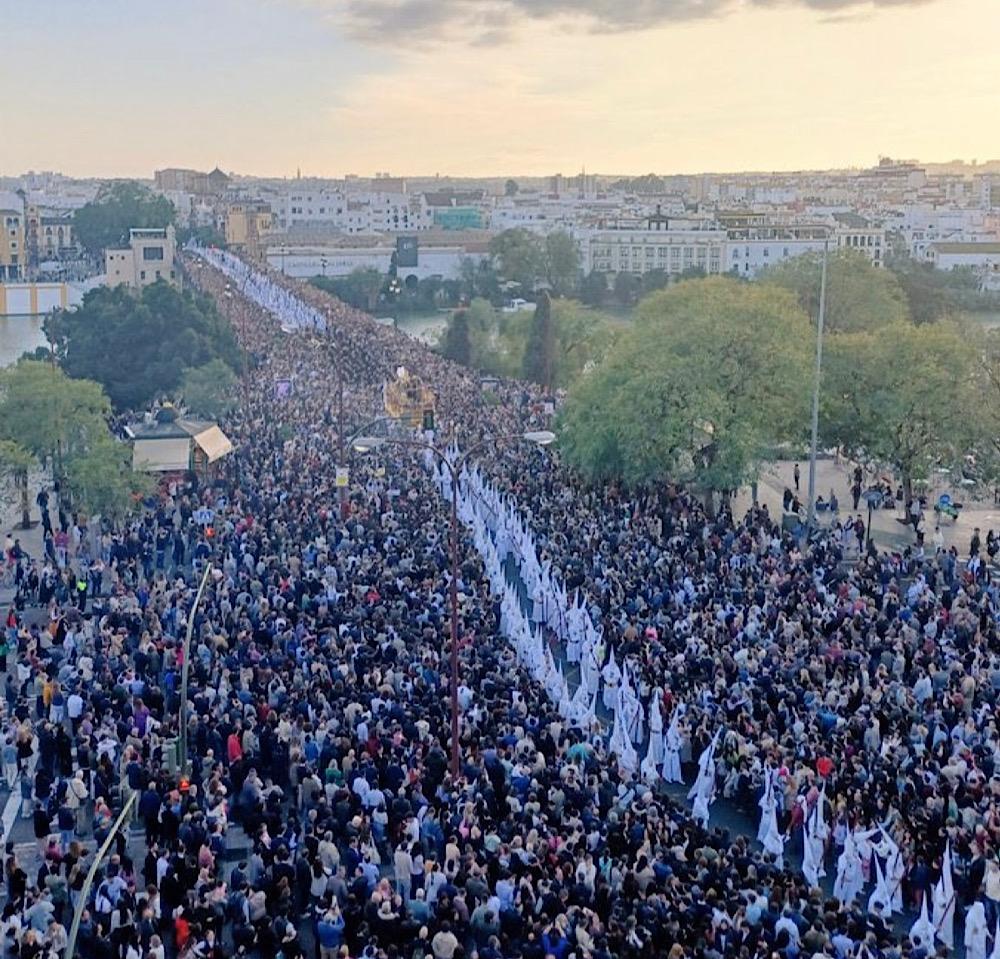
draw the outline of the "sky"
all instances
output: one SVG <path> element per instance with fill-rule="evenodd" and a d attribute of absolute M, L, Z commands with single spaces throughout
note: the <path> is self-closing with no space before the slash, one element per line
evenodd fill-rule
<path fill-rule="evenodd" d="M 545 175 L 557 172 L 638 173 L 813 169 L 873 165 L 881 155 L 930 161 L 1000 159 L 1000 56 L 1000 0 L 169 0 L 0 0 L 0 175 L 47 168 L 76 176 L 151 176 L 155 168 L 178 166 L 269 176 L 369 176 L 380 170 L 397 175 Z"/>

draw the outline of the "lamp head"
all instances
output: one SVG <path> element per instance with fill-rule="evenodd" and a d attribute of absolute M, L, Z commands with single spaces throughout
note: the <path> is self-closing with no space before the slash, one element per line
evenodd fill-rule
<path fill-rule="evenodd" d="M 354 440 L 351 447 L 357 452 L 363 454 L 368 454 L 384 444 L 385 440 L 381 437 L 371 436 L 359 437 Z"/>

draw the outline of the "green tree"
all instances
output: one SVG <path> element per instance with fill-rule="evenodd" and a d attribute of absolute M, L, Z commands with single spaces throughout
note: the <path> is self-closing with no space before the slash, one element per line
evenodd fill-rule
<path fill-rule="evenodd" d="M 372 268 L 360 268 L 353 271 L 346 279 L 347 287 L 351 292 L 352 301 L 359 304 L 361 308 L 371 312 L 375 309 L 379 295 L 385 286 L 385 278 L 376 270 Z"/>
<path fill-rule="evenodd" d="M 981 399 L 974 420 L 979 430 L 973 449 L 975 456 L 977 478 L 996 487 L 1000 486 L 1000 330 L 994 328 L 976 332 L 970 339 L 977 358 L 975 383 L 974 388 Z"/>
<path fill-rule="evenodd" d="M 592 271 L 581 279 L 579 293 L 580 299 L 589 306 L 602 306 L 607 299 L 608 291 L 607 275 L 599 271 Z"/>
<path fill-rule="evenodd" d="M 1000 309 L 1000 293 L 982 291 L 979 277 L 970 269 L 938 270 L 932 264 L 915 260 L 904 253 L 894 252 L 886 259 L 886 265 L 898 281 L 904 293 L 911 318 L 916 324 L 928 323 L 951 317 L 963 312 L 974 312 Z"/>
<path fill-rule="evenodd" d="M 618 272 L 614 280 L 614 292 L 616 300 L 623 306 L 632 306 L 638 301 L 642 287 L 641 280 L 630 272 Z"/>
<path fill-rule="evenodd" d="M 640 194 L 662 195 L 666 191 L 666 186 L 662 178 L 652 173 L 637 177 L 616 181 L 611 188 L 615 190 Z"/>
<path fill-rule="evenodd" d="M 175 209 L 169 200 L 135 181 L 116 181 L 103 184 L 94 200 L 86 204 L 75 212 L 73 225 L 77 239 L 91 255 L 100 255 L 106 248 L 118 246 L 126 242 L 130 228 L 163 228 L 175 221 Z"/>
<path fill-rule="evenodd" d="M 851 250 L 841 250 L 829 255 L 825 325 L 830 332 L 848 332 L 869 331 L 909 320 L 905 296 L 895 276 L 889 271 L 875 268 L 864 254 Z M 786 260 L 763 272 L 759 280 L 780 286 L 793 292 L 804 310 L 814 321 L 818 314 L 822 255 L 809 253 Z"/>
<path fill-rule="evenodd" d="M 69 378 L 51 364 L 25 360 L 0 373 L 0 456 L 9 469 L 20 472 L 23 495 L 27 492 L 27 456 L 41 463 L 51 459 L 54 473 L 76 506 L 90 512 L 118 518 L 135 505 L 134 496 L 150 487 L 148 481 L 140 475 L 131 473 L 131 448 L 111 437 L 107 426 L 110 404 L 97 382 Z"/>
<path fill-rule="evenodd" d="M 533 290 L 539 278 L 547 275 L 547 268 L 544 243 L 540 238 L 523 228 L 507 229 L 494 237 L 490 243 L 490 253 L 497 264 L 500 276 L 505 280 L 519 285 L 522 289 L 529 292 Z"/>
<path fill-rule="evenodd" d="M 21 514 L 21 527 L 27 529 L 30 525 L 30 501 L 28 489 L 29 471 L 35 461 L 31 453 L 18 444 L 9 440 L 0 440 L 0 480 L 4 487 L 10 487 L 18 503 Z M 5 494 L 1 500 L 5 502 L 9 499 Z"/>
<path fill-rule="evenodd" d="M 642 294 L 645 295 L 667 287 L 670 282 L 670 276 L 665 269 L 656 268 L 648 271 L 641 276 L 641 282 Z M 704 276 L 704 271 L 702 271 L 702 276 Z M 682 276 L 682 278 L 690 278 Z"/>
<path fill-rule="evenodd" d="M 768 446 L 799 433 L 807 409 L 810 329 L 807 318 L 789 293 L 772 287 L 743 284 L 726 278 L 681 282 L 642 301 L 636 322 L 593 373 L 580 378 L 571 390 L 561 420 L 560 444 L 567 461 L 592 479 L 620 478 L 630 483 L 669 480 L 687 483 L 708 493 L 735 489 L 755 476 Z"/>
<path fill-rule="evenodd" d="M 555 332 L 555 354 L 553 374 L 553 385 L 562 388 L 570 386 L 581 374 L 604 358 L 617 341 L 624 327 L 611 321 L 608 317 L 573 300 L 560 299 L 552 303 L 552 320 Z"/>
<path fill-rule="evenodd" d="M 566 295 L 577 287 L 580 271 L 580 254 L 577 242 L 569 233 L 560 230 L 547 234 L 544 243 L 544 260 L 547 280 L 553 291 L 558 295 Z"/>
<path fill-rule="evenodd" d="M 821 430 L 825 443 L 834 443 L 854 453 L 860 452 L 895 467 L 901 477 L 906 501 L 910 498 L 913 480 L 925 477 L 934 464 L 956 465 L 976 443 L 977 432 L 981 430 L 981 393 L 976 384 L 979 354 L 973 337 L 960 326 L 946 322 L 919 325 L 900 322 L 871 332 L 831 335 L 825 353 Z"/>
<path fill-rule="evenodd" d="M 73 458 L 68 464 L 67 481 L 72 492 L 75 505 L 89 515 L 97 515 L 112 520 L 120 520 L 137 509 L 139 501 L 152 490 L 154 484 L 149 474 L 134 471 L 131 464 L 132 454 L 129 445 L 116 441 L 107 432 L 102 436 L 98 437 L 83 454 Z"/>
<path fill-rule="evenodd" d="M 501 297 L 500 282 L 493 264 L 490 259 L 484 258 L 477 261 L 469 257 L 465 257 L 460 261 L 461 291 L 465 299 L 470 301 L 477 297 L 483 298 L 494 304 L 500 305 Z"/>
<path fill-rule="evenodd" d="M 445 332 L 442 345 L 442 352 L 445 357 L 455 362 L 468 367 L 473 364 L 473 351 L 468 312 L 464 309 L 459 309 L 452 314 Z"/>
<path fill-rule="evenodd" d="M 45 322 L 45 329 L 63 369 L 72 377 L 95 380 L 102 385 L 117 410 L 135 410 L 148 406 L 154 398 L 177 391 L 184 370 L 220 358 L 233 368 L 239 365 L 239 352 L 230 326 L 220 315 L 210 297 L 188 291 L 181 292 L 161 281 L 149 286 L 138 295 L 121 286 L 113 289 L 102 287 L 89 292 L 78 309 L 53 313 Z"/>
<path fill-rule="evenodd" d="M 70 378 L 60 369 L 50 364 L 32 360 L 22 360 L 16 366 L 0 371 L 0 438 L 13 442 L 42 462 L 48 458 L 68 459 L 83 452 L 95 438 L 107 433 L 106 418 L 110 412 L 109 402 L 98 383 Z"/>
<path fill-rule="evenodd" d="M 223 360 L 215 359 L 209 363 L 185 369 L 180 386 L 180 393 L 186 406 L 193 414 L 213 420 L 222 419 L 238 405 L 237 385 L 237 378 L 230 367 Z"/>
<path fill-rule="evenodd" d="M 505 183 L 504 192 L 505 196 L 510 197 L 516 196 L 519 192 L 519 184 L 513 179 L 507 179 Z"/>
<path fill-rule="evenodd" d="M 552 319 L 551 302 L 547 293 L 543 291 L 538 297 L 532 318 L 529 333 L 522 360 L 522 373 L 524 378 L 539 384 L 547 389 L 552 389 L 555 364 L 556 344 L 555 329 Z"/>

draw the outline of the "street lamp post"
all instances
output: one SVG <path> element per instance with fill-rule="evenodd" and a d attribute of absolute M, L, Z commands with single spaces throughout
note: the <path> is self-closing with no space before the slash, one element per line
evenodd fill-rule
<path fill-rule="evenodd" d="M 86 908 L 93 882 L 99 867 L 115 838 L 125 824 L 130 821 L 131 813 L 137 801 L 138 793 L 134 791 L 129 797 L 105 840 L 97 851 L 80 891 L 73 917 L 65 954 L 65 959 L 74 959 L 75 947 L 82 915 Z"/>
<path fill-rule="evenodd" d="M 458 682 L 459 663 L 458 648 L 458 595 L 457 590 L 459 546 L 458 493 L 459 478 L 470 458 L 488 445 L 493 445 L 515 439 L 523 439 L 545 447 L 554 441 L 555 436 L 551 431 L 529 431 L 529 432 L 492 437 L 474 446 L 453 463 L 443 451 L 430 442 L 400 438 L 372 437 L 355 438 L 353 448 L 361 453 L 368 453 L 383 445 L 390 444 L 408 446 L 429 450 L 448 469 L 451 480 L 450 550 L 451 579 L 449 592 L 450 606 L 450 678 L 449 683 L 451 718 L 451 772 L 453 779 L 457 779 L 460 769 Z"/>
<path fill-rule="evenodd" d="M 212 570 L 211 554 L 206 561 L 206 567 L 201 579 L 192 608 L 189 613 L 185 639 L 182 649 L 183 657 L 179 711 L 178 750 L 178 776 L 183 777 L 187 774 L 188 690 L 190 663 L 190 649 L 194 628 L 195 617 Z"/>
<path fill-rule="evenodd" d="M 811 439 L 808 484 L 807 536 L 812 532 L 815 521 L 816 469 L 818 438 L 819 399 L 822 370 L 822 360 L 829 244 L 828 235 L 824 240 L 821 274 L 820 295 L 817 331 L 815 371 L 812 402 L 811 425 Z"/>

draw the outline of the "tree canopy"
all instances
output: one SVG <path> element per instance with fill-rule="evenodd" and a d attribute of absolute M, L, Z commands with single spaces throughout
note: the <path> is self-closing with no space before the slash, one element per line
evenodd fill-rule
<path fill-rule="evenodd" d="M 150 484 L 146 476 L 132 472 L 130 447 L 112 438 L 107 425 L 110 403 L 98 383 L 69 377 L 56 366 L 32 360 L 22 360 L 15 366 L 0 372 L 0 473 L 17 474 L 22 500 L 26 494 L 27 471 L 31 461 L 52 462 L 54 473 L 76 505 L 91 514 L 121 516 L 135 507 L 135 496 L 149 488 Z"/>
<path fill-rule="evenodd" d="M 973 339 L 958 325 L 945 322 L 920 325 L 901 323 L 877 331 L 835 335 L 829 339 L 825 356 L 820 428 L 825 441 L 892 465 L 899 473 L 908 494 L 911 480 L 925 478 L 933 465 L 958 463 L 974 445 L 984 419 L 977 414 L 976 362 L 978 353 Z"/>
<path fill-rule="evenodd" d="M 948 271 L 936 269 L 933 264 L 916 260 L 904 254 L 894 253 L 887 259 L 886 265 L 898 281 L 905 296 L 911 319 L 916 323 L 928 323 L 955 316 L 960 313 L 1000 309 L 1000 293 L 981 291 L 979 278 L 971 268 L 961 268 Z"/>
<path fill-rule="evenodd" d="M 545 244 L 542 238 L 522 228 L 504 230 L 490 241 L 490 252 L 496 264 L 500 276 L 506 281 L 517 284 L 524 290 L 529 292 L 533 290 L 538 280 L 546 275 L 547 271 Z"/>
<path fill-rule="evenodd" d="M 111 289 L 102 287 L 89 292 L 78 309 L 53 313 L 44 324 L 62 368 L 72 377 L 94 380 L 103 386 L 116 410 L 138 409 L 148 406 L 155 397 L 172 393 L 179 387 L 184 370 L 219 359 L 234 367 L 238 365 L 238 351 L 231 327 L 220 315 L 210 297 L 188 291 L 181 292 L 162 281 L 147 287 L 138 295 L 121 286 Z"/>
<path fill-rule="evenodd" d="M 122 518 L 135 510 L 140 499 L 151 491 L 154 485 L 151 475 L 132 470 L 132 451 L 128 445 L 117 441 L 106 433 L 96 439 L 84 453 L 71 459 L 67 465 L 66 478 L 75 506 L 89 515 L 99 515 L 114 520 Z"/>
<path fill-rule="evenodd" d="M 31 453 L 22 446 L 10 440 L 0 439 L 0 505 L 7 507 L 16 501 L 20 507 L 22 527 L 27 528 L 30 523 L 30 501 L 28 495 L 28 474 L 35 460 Z"/>
<path fill-rule="evenodd" d="M 126 242 L 130 228 L 162 228 L 174 222 L 175 212 L 173 205 L 166 197 L 153 193 L 150 189 L 135 181 L 116 181 L 103 184 L 94 200 L 86 204 L 74 213 L 73 223 L 76 236 L 87 251 L 96 256 L 109 247 L 118 246 Z"/>
<path fill-rule="evenodd" d="M 473 350 L 468 313 L 467 309 L 459 309 L 452 315 L 443 337 L 441 349 L 443 355 L 454 362 L 471 367 L 473 363 Z"/>
<path fill-rule="evenodd" d="M 180 392 L 185 406 L 192 414 L 214 420 L 221 419 L 238 405 L 238 380 L 230 367 L 223 360 L 216 358 L 205 364 L 185 370 L 180 385 Z"/>
<path fill-rule="evenodd" d="M 543 280 L 558 294 L 566 294 L 575 289 L 579 281 L 580 267 L 580 253 L 576 240 L 565 231 L 558 230 L 541 237 L 523 228 L 516 228 L 503 231 L 491 240 L 490 251 L 501 277 L 505 280 L 519 285 L 523 291 L 530 293 Z"/>
<path fill-rule="evenodd" d="M 544 254 L 545 258 L 546 278 L 553 292 L 558 295 L 567 295 L 577 288 L 580 277 L 580 254 L 577 242 L 569 233 L 560 230 L 548 234 L 545 238 Z"/>
<path fill-rule="evenodd" d="M 867 257 L 858 251 L 845 250 L 830 253 L 828 264 L 825 328 L 831 332 L 848 332 L 869 331 L 909 320 L 905 295 L 895 276 L 889 271 L 873 267 Z M 822 254 L 809 253 L 786 260 L 763 272 L 759 281 L 778 285 L 793 292 L 804 310 L 813 322 L 818 316 Z"/>
<path fill-rule="evenodd" d="M 380 294 L 387 283 L 387 277 L 374 268 L 359 268 L 342 277 L 314 277 L 311 282 L 319 288 L 331 293 L 345 303 L 357 309 L 372 313 L 377 305 Z"/>
<path fill-rule="evenodd" d="M 623 326 L 600 312 L 588 308 L 576 301 L 563 299 L 549 300 L 548 332 L 539 341 L 536 326 L 539 315 L 528 310 L 503 314 L 484 299 L 474 299 L 467 309 L 455 311 L 441 340 L 441 352 L 451 359 L 483 372 L 501 376 L 535 378 L 536 372 L 525 372 L 533 348 L 530 343 L 549 342 L 551 368 L 548 385 L 559 388 L 568 386 L 590 365 L 605 356 Z M 468 346 L 468 361 L 464 360 L 466 341 Z"/>
<path fill-rule="evenodd" d="M 106 418 L 110 412 L 110 405 L 99 384 L 91 381 L 72 379 L 56 366 L 34 360 L 22 360 L 14 366 L 0 372 L 0 438 L 11 441 L 41 461 L 58 453 L 67 458 L 85 450 L 95 437 L 107 433 Z"/>
<path fill-rule="evenodd" d="M 583 376 L 571 390 L 562 416 L 561 447 L 569 463 L 593 479 L 619 478 L 629 482 L 673 479 L 710 491 L 733 489 L 753 477 L 768 446 L 801 432 L 807 410 L 810 326 L 807 318 L 791 294 L 773 286 L 749 285 L 724 277 L 682 282 L 647 298 L 639 307 L 637 322 L 592 374 Z"/>
<path fill-rule="evenodd" d="M 522 362 L 522 374 L 524 378 L 539 384 L 548 390 L 553 386 L 556 346 L 556 338 L 551 309 L 551 301 L 547 293 L 543 292 L 538 298 L 531 320 L 528 337 L 524 348 Z"/>

